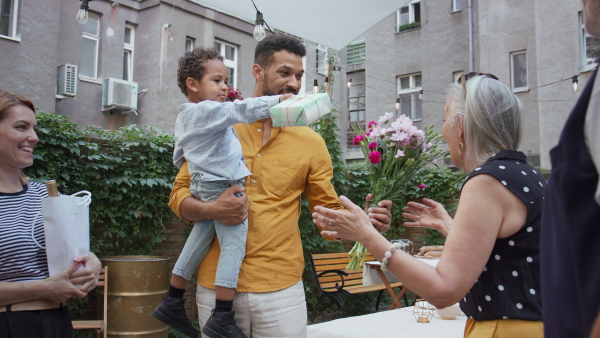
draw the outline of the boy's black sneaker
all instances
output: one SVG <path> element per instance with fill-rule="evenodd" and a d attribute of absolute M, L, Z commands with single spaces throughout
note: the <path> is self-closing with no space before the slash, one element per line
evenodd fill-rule
<path fill-rule="evenodd" d="M 153 312 L 152 315 L 167 325 L 189 337 L 199 337 L 199 332 L 193 326 L 186 315 L 184 306 L 186 299 L 184 298 L 176 298 L 167 296 L 157 307 Z"/>
<path fill-rule="evenodd" d="M 202 331 L 203 334 L 211 338 L 248 338 L 236 324 L 234 311 L 216 312 L 213 309 L 213 313 L 206 323 Z"/>

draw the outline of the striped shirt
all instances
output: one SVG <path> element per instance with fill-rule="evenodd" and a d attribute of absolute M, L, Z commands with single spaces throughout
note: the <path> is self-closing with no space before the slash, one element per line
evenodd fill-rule
<path fill-rule="evenodd" d="M 41 199 L 48 196 L 45 185 L 33 182 L 28 182 L 22 191 L 15 193 L 0 193 L 0 281 L 16 282 L 37 280 L 41 280 L 49 277 L 46 253 L 44 249 L 40 249 L 31 238 L 31 231 L 32 223 L 37 213 L 41 211 Z M 36 220 L 34 235 L 39 244 L 45 246 L 44 236 L 43 218 L 40 212 Z"/>
<path fill-rule="evenodd" d="M 244 99 L 231 102 L 203 101 L 199 103 L 187 103 L 180 105 L 175 130 L 175 146 L 173 160 L 175 165 L 180 169 L 184 160 L 188 162 L 190 173 L 194 175 L 200 174 L 203 181 L 234 180 L 239 180 L 251 174 L 246 166 L 238 137 L 232 126 L 238 123 L 251 123 L 255 121 L 270 117 L 269 108 L 279 103 L 280 95 Z"/>

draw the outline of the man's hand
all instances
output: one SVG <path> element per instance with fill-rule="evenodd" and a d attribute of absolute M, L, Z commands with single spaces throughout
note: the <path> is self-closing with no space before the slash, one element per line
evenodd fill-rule
<path fill-rule="evenodd" d="M 391 223 L 391 211 L 393 203 L 389 200 L 381 200 L 376 207 L 370 207 L 371 199 L 372 201 L 373 196 L 372 194 L 368 194 L 365 200 L 365 211 L 371 220 L 371 222 L 378 232 L 383 233 L 389 230 Z"/>
<path fill-rule="evenodd" d="M 248 218 L 248 210 L 249 204 L 247 195 L 243 192 L 243 188 L 238 185 L 234 185 L 223 192 L 216 200 L 209 202 L 210 204 L 211 213 L 214 219 L 225 225 L 236 225 L 241 223 Z M 236 194 L 241 195 L 241 197 L 237 197 Z"/>

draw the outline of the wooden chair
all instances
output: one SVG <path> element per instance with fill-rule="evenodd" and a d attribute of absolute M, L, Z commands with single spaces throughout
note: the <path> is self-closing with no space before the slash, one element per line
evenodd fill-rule
<path fill-rule="evenodd" d="M 340 297 L 341 294 L 350 295 L 370 292 L 379 291 L 376 304 L 376 312 L 378 310 L 383 291 L 388 290 L 384 283 L 372 285 L 363 285 L 363 266 L 359 270 L 347 271 L 346 267 L 350 260 L 346 251 L 342 253 L 314 254 L 310 254 L 310 259 L 317 285 L 321 294 L 313 311 L 312 320 L 314 324 L 314 318 L 321 302 L 326 297 L 331 297 L 337 299 L 343 317 L 345 317 L 344 300 Z M 399 295 L 402 296 L 406 290 L 401 282 L 389 282 L 390 288 L 399 287 L 401 291 Z M 366 261 L 374 261 L 375 259 L 371 253 L 367 253 Z"/>
<path fill-rule="evenodd" d="M 76 320 L 72 321 L 73 329 L 96 329 L 96 338 L 106 338 L 107 336 L 106 324 L 107 320 L 107 299 L 108 291 L 107 284 L 108 266 L 102 268 L 99 276 L 99 280 L 97 286 L 98 287 L 103 286 L 103 301 L 102 305 L 103 309 L 103 315 L 102 320 Z"/>

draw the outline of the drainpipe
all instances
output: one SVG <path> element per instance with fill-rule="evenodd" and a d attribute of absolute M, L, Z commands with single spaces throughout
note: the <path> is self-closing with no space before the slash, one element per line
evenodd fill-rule
<path fill-rule="evenodd" d="M 474 60 L 473 39 L 473 28 L 472 7 L 472 0 L 468 0 L 468 27 L 469 49 L 469 72 L 475 71 L 474 70 Z"/>

